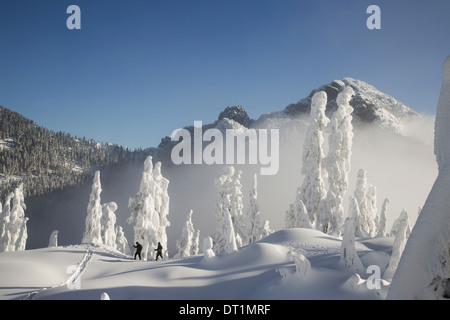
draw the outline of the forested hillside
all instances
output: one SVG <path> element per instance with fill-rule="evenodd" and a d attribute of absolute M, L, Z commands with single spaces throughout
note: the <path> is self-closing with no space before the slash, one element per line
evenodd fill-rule
<path fill-rule="evenodd" d="M 62 190 L 66 187 L 81 184 L 92 175 L 94 169 L 117 165 L 129 160 L 135 160 L 144 159 L 148 151 L 139 150 L 133 151 L 125 147 L 111 144 L 102 144 L 90 139 L 76 137 L 64 132 L 53 132 L 36 124 L 32 121 L 15 112 L 0 106 L 0 199 L 4 199 L 7 193 L 14 189 L 19 182 L 23 181 L 25 196 L 41 195 L 50 191 Z"/>

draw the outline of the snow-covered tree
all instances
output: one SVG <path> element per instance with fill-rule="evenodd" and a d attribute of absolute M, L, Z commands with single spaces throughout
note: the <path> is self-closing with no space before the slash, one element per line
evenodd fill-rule
<path fill-rule="evenodd" d="M 253 178 L 253 182 L 252 187 L 250 194 L 250 204 L 248 212 L 249 227 L 250 231 L 248 244 L 258 241 L 260 236 L 259 233 L 261 220 L 260 222 L 260 213 L 258 201 L 257 184 L 257 174 L 255 174 Z"/>
<path fill-rule="evenodd" d="M 10 221 L 11 200 L 14 196 L 14 193 L 9 193 L 5 201 L 0 218 L 0 252 L 10 251 L 9 250 L 9 243 L 11 242 Z"/>
<path fill-rule="evenodd" d="M 348 176 L 351 167 L 350 162 L 353 136 L 352 115 L 353 109 L 350 105 L 350 100 L 354 92 L 350 86 L 346 86 L 338 95 L 337 100 L 337 108 L 332 117 L 330 123 L 330 127 L 328 155 L 324 160 L 325 165 L 328 175 L 329 188 L 322 213 L 321 222 L 322 228 L 325 233 L 333 231 L 341 231 L 344 220 L 344 213 L 343 202 L 344 196 L 348 188 Z"/>
<path fill-rule="evenodd" d="M 121 226 L 117 226 L 116 229 L 116 246 L 115 246 L 118 251 L 126 255 L 130 255 L 131 253 L 129 245 L 127 240 L 124 234 L 123 230 Z"/>
<path fill-rule="evenodd" d="M 356 184 L 354 192 L 354 198 L 358 207 L 359 217 L 359 227 L 364 236 L 368 236 L 369 230 L 367 223 L 367 214 L 368 210 L 367 199 L 367 193 L 368 187 L 367 183 L 366 172 L 363 168 L 358 171 Z"/>
<path fill-rule="evenodd" d="M 377 228 L 379 224 L 379 220 L 377 206 L 377 191 L 376 187 L 370 184 L 369 183 L 367 195 L 368 215 L 368 219 L 369 233 L 370 237 L 374 237 L 377 233 Z"/>
<path fill-rule="evenodd" d="M 311 264 L 310 262 L 304 255 L 292 248 L 288 253 L 288 259 L 295 263 L 296 269 L 296 275 L 300 278 L 302 279 L 310 273 L 311 269 Z"/>
<path fill-rule="evenodd" d="M 341 250 L 341 260 L 345 267 L 357 273 L 363 272 L 365 271 L 362 263 L 357 253 L 355 241 L 355 229 L 354 224 L 352 218 L 346 218 L 344 225 L 344 229 L 342 242 L 340 252 Z"/>
<path fill-rule="evenodd" d="M 199 253 L 200 241 L 200 231 L 201 230 L 197 229 L 194 234 L 192 247 L 191 248 L 191 255 L 197 255 Z"/>
<path fill-rule="evenodd" d="M 226 246 L 225 249 L 225 253 L 232 253 L 238 250 L 237 244 L 236 241 L 236 237 L 232 220 L 231 215 L 227 210 L 225 213 L 225 226 L 224 224 L 225 230 L 225 242 Z"/>
<path fill-rule="evenodd" d="M 10 212 L 9 226 L 10 234 L 9 251 L 21 251 L 25 250 L 26 243 L 27 237 L 27 228 L 26 224 L 29 218 L 25 217 L 25 212 L 26 206 L 24 202 L 23 185 L 24 184 L 20 184 L 14 191 L 14 196 L 12 199 L 12 204 Z"/>
<path fill-rule="evenodd" d="M 203 241 L 203 245 L 204 259 L 207 260 L 215 256 L 215 254 L 213 250 L 213 239 L 210 237 L 205 237 Z"/>
<path fill-rule="evenodd" d="M 102 244 L 103 243 L 101 235 L 101 221 L 102 211 L 101 198 L 100 196 L 102 191 L 100 177 L 100 171 L 96 171 L 93 181 L 92 188 L 88 205 L 87 210 L 87 215 L 85 223 L 85 231 L 83 236 L 82 243 Z"/>
<path fill-rule="evenodd" d="M 408 215 L 407 211 L 404 209 L 403 209 L 398 218 L 394 221 L 389 235 L 391 236 L 395 236 L 399 227 L 400 223 L 402 220 L 409 221 L 409 216 Z M 408 223 L 406 229 L 406 237 L 409 237 L 411 232 L 411 228 L 410 227 L 409 222 Z"/>
<path fill-rule="evenodd" d="M 215 179 L 215 184 L 218 191 L 218 200 L 216 204 L 216 211 L 217 227 L 216 232 L 213 237 L 214 243 L 214 250 L 218 253 L 227 251 L 228 243 L 227 245 L 230 229 L 228 226 L 228 220 L 227 215 L 231 216 L 232 211 L 236 212 L 233 208 L 236 202 L 233 199 L 234 186 L 235 184 L 233 180 L 234 178 L 235 170 L 233 166 L 226 166 L 226 172 Z M 232 229 L 234 233 L 233 220 L 232 222 Z M 236 234 L 232 237 L 236 240 Z"/>
<path fill-rule="evenodd" d="M 57 247 L 58 245 L 58 235 L 59 231 L 57 230 L 53 230 L 55 231 L 52 231 L 51 235 L 50 235 L 48 247 Z"/>
<path fill-rule="evenodd" d="M 250 231 L 247 229 L 248 223 L 248 218 L 244 213 L 243 197 L 241 180 L 242 178 L 242 170 L 236 170 L 232 178 L 232 183 L 230 192 L 231 210 L 229 211 L 231 216 L 235 233 L 238 248 L 249 243 L 249 239 L 248 239 Z"/>
<path fill-rule="evenodd" d="M 312 229 L 311 221 L 308 215 L 306 207 L 298 195 L 296 201 L 290 205 L 290 209 L 286 212 L 285 219 L 285 228 L 307 228 Z M 299 187 L 298 190 L 299 192 Z"/>
<path fill-rule="evenodd" d="M 376 237 L 385 237 L 387 233 L 387 212 L 389 203 L 389 199 L 387 198 L 386 198 L 383 203 L 381 211 L 379 218 L 377 229 L 377 233 Z"/>
<path fill-rule="evenodd" d="M 322 147 L 324 141 L 323 134 L 323 130 L 329 122 L 329 119 L 326 117 L 325 112 L 327 101 L 327 96 L 325 92 L 321 91 L 316 93 L 312 98 L 310 120 L 304 143 L 303 152 L 302 173 L 304 177 L 302 184 L 299 189 L 297 194 L 298 198 L 296 201 L 301 200 L 304 204 L 307 210 L 311 223 L 316 224 L 316 229 L 320 224 L 318 217 L 319 203 L 325 198 L 326 194 L 323 178 L 324 171 L 322 167 L 322 161 L 324 157 Z"/>
<path fill-rule="evenodd" d="M 358 205 L 359 212 L 360 216 L 359 222 L 361 231 L 363 236 L 368 237 L 366 236 L 374 237 L 376 234 L 377 223 L 376 192 L 376 188 L 372 185 L 367 182 L 366 172 L 363 168 L 358 171 L 356 185 L 354 193 L 354 197 Z"/>
<path fill-rule="evenodd" d="M 364 234 L 363 233 L 361 229 L 361 223 L 360 221 L 361 217 L 358 204 L 356 198 L 352 196 L 349 196 L 349 213 L 348 215 L 350 219 L 351 217 L 355 230 L 355 237 L 359 237 L 368 236 Z"/>
<path fill-rule="evenodd" d="M 268 220 L 261 222 L 261 216 L 259 208 L 258 200 L 257 185 L 257 174 L 255 174 L 253 178 L 253 182 L 252 187 L 250 194 L 250 205 L 247 216 L 248 216 L 248 231 L 247 229 L 248 237 L 248 244 L 250 244 L 260 240 L 270 234 L 271 232 Z"/>
<path fill-rule="evenodd" d="M 130 224 L 134 223 L 134 242 L 138 242 L 143 246 L 142 255 L 144 260 L 148 259 L 148 257 L 152 256 L 154 248 L 156 248 L 158 241 L 165 247 L 162 240 L 157 238 L 160 233 L 160 212 L 165 208 L 162 208 L 162 199 L 156 200 L 157 194 L 161 192 L 156 190 L 159 188 L 154 178 L 152 157 L 148 156 L 144 163 L 144 171 L 142 175 L 139 192 L 134 197 L 129 199 L 130 216 L 127 221 Z M 157 204 L 160 211 L 156 211 Z"/>
<path fill-rule="evenodd" d="M 184 226 L 182 230 L 181 239 L 177 240 L 177 244 L 176 244 L 178 252 L 175 256 L 177 258 L 182 258 L 187 257 L 191 255 L 192 249 L 194 243 L 194 239 L 195 231 L 193 224 L 192 219 L 193 210 L 190 210 L 186 217 L 186 221 Z"/>
<path fill-rule="evenodd" d="M 27 238 L 28 238 L 27 229 L 27 225 L 28 217 L 25 217 L 26 206 L 24 202 L 24 197 L 23 184 L 21 183 L 14 191 L 7 196 L 0 216 L 0 252 L 9 251 L 21 251 L 25 250 Z"/>
<path fill-rule="evenodd" d="M 105 292 L 102 292 L 100 298 L 100 300 L 110 300 L 110 299 L 109 295 Z"/>
<path fill-rule="evenodd" d="M 264 220 L 263 224 L 262 222 L 262 227 L 260 228 L 259 235 L 259 239 L 257 240 L 260 240 L 268 236 L 274 232 L 270 227 L 269 222 L 269 220 Z"/>
<path fill-rule="evenodd" d="M 169 208 L 170 198 L 168 194 L 168 190 L 169 180 L 162 175 L 161 168 L 161 162 L 157 162 L 154 167 L 153 174 L 156 185 L 155 204 L 155 210 L 158 216 L 159 223 L 157 229 L 157 233 L 156 235 L 158 240 L 155 244 L 153 248 L 156 248 L 157 243 L 160 242 L 164 249 L 163 254 L 164 258 L 168 258 L 167 241 L 167 235 L 166 228 L 170 226 L 170 223 L 167 217 L 169 213 Z"/>
<path fill-rule="evenodd" d="M 449 250 L 450 236 L 450 170 L 450 55 L 446 60 L 443 67 L 443 82 L 436 115 L 435 128 L 435 152 L 439 170 L 437 178 L 410 235 L 391 283 L 387 299 L 448 299 L 450 295 L 450 254 Z"/>
<path fill-rule="evenodd" d="M 102 231 L 102 238 L 103 244 L 111 247 L 116 248 L 116 232 L 115 228 L 116 218 L 115 212 L 119 206 L 114 202 L 110 202 L 102 205 L 102 211 L 101 223 Z"/>
<path fill-rule="evenodd" d="M 290 203 L 290 208 L 286 211 L 285 218 L 285 228 L 287 229 L 292 228 L 296 228 L 297 223 L 298 219 L 297 218 L 297 214 L 295 206 L 296 205 L 292 203 L 291 205 Z"/>
<path fill-rule="evenodd" d="M 391 281 L 397 268 L 402 254 L 407 241 L 407 230 L 409 226 L 407 215 L 406 218 L 404 216 L 399 222 L 398 227 L 395 235 L 392 252 L 387 269 L 385 271 L 383 277 L 386 280 Z"/>

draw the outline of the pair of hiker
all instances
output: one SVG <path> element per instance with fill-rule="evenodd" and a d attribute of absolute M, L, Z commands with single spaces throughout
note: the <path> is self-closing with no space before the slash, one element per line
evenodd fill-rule
<path fill-rule="evenodd" d="M 140 261 L 141 259 L 141 257 L 142 245 L 138 242 L 135 243 L 137 244 L 132 246 L 137 249 L 136 250 L 134 257 L 134 260 L 136 260 L 136 256 L 140 257 L 139 258 Z M 160 258 L 163 259 L 162 252 L 163 248 L 159 241 L 158 243 L 158 247 L 155 249 L 153 250 L 157 251 L 157 253 L 155 261 L 159 260 L 158 259 L 158 257 L 162 257 Z"/>

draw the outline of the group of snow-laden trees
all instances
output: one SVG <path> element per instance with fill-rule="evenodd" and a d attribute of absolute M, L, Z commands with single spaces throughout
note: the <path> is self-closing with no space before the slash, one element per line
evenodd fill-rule
<path fill-rule="evenodd" d="M 168 259 L 167 240 L 166 228 L 171 225 L 167 218 L 169 211 L 169 199 L 168 190 L 169 180 L 162 176 L 161 169 L 161 161 L 153 165 L 152 156 L 148 156 L 144 163 L 144 172 L 143 172 L 139 191 L 134 197 L 129 199 L 130 216 L 127 223 L 131 224 L 134 223 L 134 242 L 138 242 L 143 246 L 142 253 L 143 260 L 147 260 L 152 254 L 157 247 L 158 243 L 161 243 L 163 250 L 163 257 Z"/>
<path fill-rule="evenodd" d="M 298 227 L 315 228 L 327 233 L 337 232 L 342 233 L 344 218 L 343 198 L 348 188 L 348 177 L 350 170 L 350 161 L 353 135 L 352 118 L 353 108 L 348 104 L 354 92 L 352 88 L 347 86 L 339 94 L 337 98 L 337 108 L 330 122 L 325 113 L 327 101 L 327 94 L 321 90 L 312 96 L 310 119 L 304 144 L 302 163 L 303 182 L 297 190 L 296 199 L 286 214 L 286 228 Z M 329 123 L 330 126 L 328 154 L 326 158 L 323 151 L 324 138 L 323 133 Z M 328 176 L 329 187 L 327 192 L 324 178 Z"/>
<path fill-rule="evenodd" d="M 327 95 L 323 91 L 315 93 L 312 98 L 310 120 L 305 139 L 303 152 L 302 173 L 304 177 L 303 183 L 297 190 L 296 200 L 286 213 L 285 220 L 286 228 L 315 228 L 325 233 L 337 236 L 342 236 L 341 259 L 346 267 L 357 272 L 363 272 L 363 265 L 359 259 L 355 245 L 355 237 L 372 237 L 395 236 L 392 256 L 385 274 L 385 279 L 391 280 L 396 269 L 404 248 L 407 239 L 411 231 L 409 226 L 407 213 L 404 209 L 399 217 L 394 223 L 389 234 L 386 229 L 386 217 L 389 200 L 385 199 L 379 216 L 377 209 L 377 188 L 367 181 L 367 172 L 363 169 L 359 169 L 354 192 L 349 198 L 348 212 L 346 216 L 343 204 L 345 195 L 348 190 L 348 178 L 351 166 L 352 141 L 353 137 L 352 116 L 353 109 L 349 103 L 354 92 L 352 88 L 347 85 L 337 96 L 337 108 L 330 121 L 326 116 Z M 329 134 L 328 139 L 328 153 L 326 157 L 323 151 L 324 133 L 327 126 Z"/>
<path fill-rule="evenodd" d="M 25 250 L 28 235 L 26 226 L 28 219 L 25 215 L 26 206 L 24 200 L 23 184 L 20 184 L 16 189 L 7 196 L 3 207 L 0 202 L 0 252 L 15 251 L 21 251 Z"/>
<path fill-rule="evenodd" d="M 145 261 L 151 256 L 159 242 L 165 250 L 163 255 L 166 259 L 168 257 L 167 244 L 167 236 L 166 229 L 171 223 L 166 219 L 169 212 L 169 200 L 168 190 L 169 180 L 163 177 L 161 171 L 161 163 L 159 162 L 153 165 L 152 156 L 148 156 L 144 163 L 144 171 L 142 175 L 139 191 L 135 196 L 129 199 L 128 207 L 130 211 L 130 217 L 126 220 L 130 224 L 134 223 L 134 243 L 139 242 L 142 246 L 142 256 Z M 113 202 L 102 204 L 100 195 L 102 191 L 100 177 L 100 171 L 96 171 L 94 178 L 87 211 L 85 232 L 83 236 L 82 243 L 89 243 L 97 245 L 105 245 L 113 248 L 127 255 L 130 255 L 130 248 L 121 226 L 115 226 L 116 222 L 116 217 L 115 212 L 118 208 L 117 204 Z M 196 252 L 194 248 L 192 252 Z"/>
<path fill-rule="evenodd" d="M 102 191 L 100 177 L 100 171 L 96 171 L 94 177 L 89 201 L 87 209 L 87 215 L 85 223 L 85 231 L 82 239 L 82 243 L 91 243 L 97 245 L 105 245 L 118 250 L 125 254 L 130 254 L 130 249 L 126 238 L 120 226 L 115 227 L 116 219 L 115 211 L 119 208 L 116 203 L 112 202 L 101 204 L 101 193 Z"/>
<path fill-rule="evenodd" d="M 285 218 L 286 228 L 314 228 L 328 234 L 341 235 L 344 231 L 344 224 L 346 216 L 343 204 L 345 195 L 348 190 L 348 179 L 351 167 L 351 159 L 353 134 L 352 117 L 353 109 L 349 103 L 354 92 L 350 86 L 346 86 L 338 95 L 336 100 L 337 108 L 329 120 L 326 115 L 327 95 L 324 91 L 316 92 L 312 98 L 310 118 L 303 149 L 302 167 L 303 181 L 297 191 L 296 199 L 287 212 Z M 388 201 L 386 198 L 380 215 L 377 214 L 377 203 L 376 187 L 368 183 L 365 170 L 359 169 L 357 177 L 356 186 L 353 195 L 349 197 L 349 207 L 347 216 L 352 218 L 356 236 L 371 237 L 386 235 L 386 213 Z M 324 156 L 323 145 L 325 128 L 328 133 L 328 154 Z"/>
<path fill-rule="evenodd" d="M 217 227 L 216 232 L 212 237 L 214 245 L 214 252 L 219 253 L 223 252 L 228 253 L 236 252 L 239 247 L 253 243 L 260 240 L 271 233 L 268 219 L 262 222 L 261 219 L 257 197 L 257 175 L 254 174 L 252 188 L 250 194 L 250 205 L 248 210 L 244 211 L 242 187 L 241 180 L 242 174 L 242 170 L 237 170 L 232 166 L 226 166 L 226 172 L 215 179 L 215 184 L 218 191 L 219 198 L 216 204 L 216 213 Z"/>

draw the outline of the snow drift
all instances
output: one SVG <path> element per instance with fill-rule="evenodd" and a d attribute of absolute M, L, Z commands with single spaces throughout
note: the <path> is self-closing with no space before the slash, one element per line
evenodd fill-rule
<path fill-rule="evenodd" d="M 24 299 L 28 300 L 53 299 L 88 299 L 99 300 L 106 295 L 112 300 L 158 299 L 169 300 L 232 300 L 259 299 L 263 300 L 318 299 L 382 299 L 387 292 L 384 285 L 378 290 L 369 289 L 366 282 L 370 274 L 356 274 L 345 267 L 340 260 L 340 251 L 341 241 L 316 230 L 308 229 L 289 229 L 274 233 L 262 240 L 242 248 L 232 254 L 219 254 L 205 259 L 203 255 L 192 256 L 187 258 L 162 261 L 134 261 L 131 256 L 124 255 L 101 245 L 79 245 L 4 253 L 0 255 L 1 272 L 0 277 L 0 299 Z M 374 264 L 385 265 L 392 242 L 392 238 L 357 240 L 357 248 L 365 267 Z M 298 263 L 308 267 L 302 269 L 302 274 L 298 274 Z"/>

